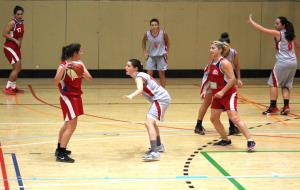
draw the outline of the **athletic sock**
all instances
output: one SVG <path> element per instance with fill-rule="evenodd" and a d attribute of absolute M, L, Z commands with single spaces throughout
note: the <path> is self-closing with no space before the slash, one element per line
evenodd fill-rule
<path fill-rule="evenodd" d="M 12 82 L 11 83 L 11 87 L 12 89 L 16 89 L 16 81 Z"/>
<path fill-rule="evenodd" d="M 289 106 L 289 99 L 284 99 L 284 106 Z"/>
<path fill-rule="evenodd" d="M 270 107 L 277 107 L 277 100 L 271 100 L 270 103 Z"/>
<path fill-rule="evenodd" d="M 7 81 L 7 83 L 6 88 L 10 88 L 12 86 L 12 82 L 11 81 Z"/>
<path fill-rule="evenodd" d="M 197 120 L 196 128 L 200 129 L 198 128 L 202 127 L 202 120 Z"/>
<path fill-rule="evenodd" d="M 161 141 L 160 136 L 157 136 L 156 140 L 157 142 L 157 146 L 160 146 L 161 145 Z"/>
<path fill-rule="evenodd" d="M 229 124 L 230 128 L 236 127 L 235 126 L 235 125 L 229 118 Z"/>
<path fill-rule="evenodd" d="M 150 144 L 151 146 L 150 151 L 154 151 L 155 152 L 157 148 L 157 144 L 156 140 L 150 140 Z"/>

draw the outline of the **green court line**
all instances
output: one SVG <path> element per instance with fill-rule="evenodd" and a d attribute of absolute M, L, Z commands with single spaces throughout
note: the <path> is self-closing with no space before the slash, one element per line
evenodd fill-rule
<path fill-rule="evenodd" d="M 215 168 L 225 176 L 231 176 L 228 172 L 217 163 L 213 158 L 209 156 L 207 152 L 201 152 L 201 153 Z M 238 181 L 233 178 L 228 178 L 229 181 L 239 190 L 246 190 Z"/>
<path fill-rule="evenodd" d="M 294 152 L 300 152 L 300 150 L 255 150 L 254 152 L 250 153 L 251 154 L 255 153 L 256 152 L 274 152 L 272 153 L 281 152 L 288 152 L 286 153 L 291 152 L 291 153 Z M 203 152 L 212 153 L 247 153 L 250 154 L 247 151 L 231 150 L 233 151 L 205 151 Z"/>

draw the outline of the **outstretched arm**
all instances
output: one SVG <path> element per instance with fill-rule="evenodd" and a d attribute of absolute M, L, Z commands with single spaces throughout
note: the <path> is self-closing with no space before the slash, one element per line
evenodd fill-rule
<path fill-rule="evenodd" d="M 252 13 L 251 15 L 250 13 L 248 22 L 257 29 L 264 33 L 277 38 L 278 39 L 280 39 L 280 32 L 276 30 L 269 29 L 262 26 L 255 22 L 252 17 Z"/>
<path fill-rule="evenodd" d="M 134 92 L 129 95 L 125 96 L 126 98 L 131 99 L 132 99 L 136 96 L 142 93 L 143 91 L 143 79 L 139 77 L 138 76 L 135 80 L 137 88 Z"/>

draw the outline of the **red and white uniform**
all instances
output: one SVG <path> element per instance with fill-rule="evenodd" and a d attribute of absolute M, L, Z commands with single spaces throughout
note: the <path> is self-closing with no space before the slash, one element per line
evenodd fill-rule
<path fill-rule="evenodd" d="M 60 93 L 60 102 L 63 113 L 64 120 L 67 121 L 71 120 L 83 114 L 84 114 L 83 109 L 81 94 L 82 94 L 81 86 L 82 82 L 82 78 L 79 78 L 73 79 L 68 75 L 66 71 L 65 72 L 58 86 Z M 77 61 L 72 61 L 72 64 L 82 64 L 81 62 Z M 67 62 L 62 60 L 61 64 L 65 65 Z"/>
<path fill-rule="evenodd" d="M 20 48 L 15 42 L 10 40 L 6 40 L 4 44 L 4 53 L 9 62 L 12 64 L 16 63 L 21 60 L 21 53 Z M 24 26 L 23 21 L 19 21 L 15 19 L 14 20 L 14 27 L 10 33 L 11 37 L 12 37 L 18 40 L 23 37 L 24 31 Z"/>
<path fill-rule="evenodd" d="M 208 71 L 208 79 L 210 84 L 210 88 L 213 96 L 220 91 L 226 86 L 228 80 L 222 71 L 221 68 L 222 61 L 224 58 L 222 57 L 221 59 L 216 62 L 212 62 L 209 66 Z M 222 109 L 226 111 L 226 110 L 237 111 L 237 92 L 234 84 L 224 95 L 222 98 L 213 98 L 212 105 L 211 103 L 211 108 L 216 109 Z"/>
<path fill-rule="evenodd" d="M 152 118 L 156 120 L 163 121 L 163 118 L 167 108 L 171 100 L 171 98 L 168 92 L 161 86 L 156 82 L 156 80 L 146 73 L 142 72 L 138 72 L 137 76 L 136 77 L 142 78 L 144 82 L 143 91 L 143 96 L 151 103 L 147 116 Z"/>

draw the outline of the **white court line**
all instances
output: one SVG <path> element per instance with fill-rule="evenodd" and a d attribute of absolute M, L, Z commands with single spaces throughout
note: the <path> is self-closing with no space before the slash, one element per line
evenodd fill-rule
<path fill-rule="evenodd" d="M 43 187 L 68 187 L 89 186 L 93 186 L 95 187 L 99 185 L 110 184 L 130 183 L 145 182 L 174 182 L 178 181 L 197 180 L 216 180 L 233 179 L 231 178 L 238 179 L 261 179 L 265 180 L 267 179 L 272 180 L 295 179 L 295 180 L 300 178 L 300 176 L 295 175 L 294 173 L 291 177 L 291 175 L 275 175 L 271 174 L 273 175 L 259 175 L 237 176 L 183 176 L 155 178 L 101 178 L 96 180 L 99 182 L 94 182 L 62 183 L 37 183 L 37 184 L 21 186 L 22 187 L 28 189 L 26 188 Z M 10 189 L 18 189 L 21 187 L 12 187 L 11 185 Z M 57 181 L 62 181 L 58 179 L 57 179 Z M 0 189 L 4 189 L 3 187 Z M 85 181 L 84 179 L 81 180 Z"/>
<path fill-rule="evenodd" d="M 126 136 L 124 137 L 120 136 L 108 137 L 96 138 L 92 138 L 72 139 L 72 142 L 77 141 L 85 141 L 96 140 L 96 141 L 116 139 L 116 138 L 123 139 L 143 138 L 147 137 L 146 133 L 145 135 L 131 136 Z M 53 140 L 55 141 L 48 141 L 32 143 L 15 144 L 9 145 L 4 145 L 2 144 L 1 148 L 18 147 L 29 146 L 33 145 L 50 144 L 57 143 L 57 140 Z M 161 134 L 161 136 L 165 137 L 176 136 L 197 136 L 194 134 L 179 134 L 165 135 Z"/>
<path fill-rule="evenodd" d="M 63 121 L 59 122 L 0 122 L 0 125 L 52 125 L 63 124 Z M 130 124 L 128 123 L 135 124 L 143 124 L 146 122 L 144 121 L 136 121 L 122 122 L 117 121 L 101 122 L 97 121 L 93 122 L 80 121 L 77 123 L 82 124 Z M 196 122 L 194 121 L 168 121 L 164 122 L 159 122 L 159 124 L 196 124 Z M 248 124 L 264 124 L 268 121 L 258 122 L 253 121 L 249 122 L 245 122 Z M 300 123 L 300 121 L 286 121 L 289 123 Z M 208 121 L 204 121 L 201 123 L 210 124 L 212 123 Z"/>

